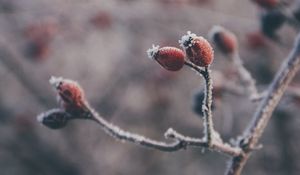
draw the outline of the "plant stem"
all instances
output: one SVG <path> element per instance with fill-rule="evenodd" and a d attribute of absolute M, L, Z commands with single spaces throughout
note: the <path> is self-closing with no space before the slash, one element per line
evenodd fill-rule
<path fill-rule="evenodd" d="M 261 137 L 263 132 L 267 125 L 271 117 L 274 110 L 288 86 L 291 81 L 300 67 L 300 36 L 299 34 L 294 44 L 294 48 L 289 55 L 286 60 L 282 64 L 280 69 L 277 73 L 273 81 L 269 87 L 266 95 L 260 103 L 255 114 L 254 115 L 252 121 L 244 132 L 243 136 L 239 142 L 239 146 L 244 150 L 245 154 L 238 156 L 236 156 L 231 159 L 229 168 L 226 174 L 229 175 L 239 175 L 241 172 L 251 153 L 255 147 Z"/>

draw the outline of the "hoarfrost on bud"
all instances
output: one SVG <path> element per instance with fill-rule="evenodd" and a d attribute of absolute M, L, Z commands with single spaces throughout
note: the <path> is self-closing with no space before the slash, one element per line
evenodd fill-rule
<path fill-rule="evenodd" d="M 61 77 L 50 76 L 52 77 L 49 79 L 49 83 L 55 88 L 57 88 L 63 80 L 63 78 Z"/>
<path fill-rule="evenodd" d="M 174 132 L 175 132 L 173 128 L 169 128 L 165 133 L 165 135 L 164 133 L 165 138 L 173 138 L 174 136 Z"/>
<path fill-rule="evenodd" d="M 198 36 L 190 31 L 187 31 L 187 34 L 182 36 L 181 38 L 182 39 L 178 41 L 181 47 L 183 48 L 187 48 L 192 46 L 192 45 L 191 41 L 196 37 Z"/>
<path fill-rule="evenodd" d="M 52 109 L 48 111 L 40 114 L 37 117 L 37 121 L 46 126 L 52 129 L 58 129 L 64 127 L 67 123 L 68 120 L 71 119 L 71 116 L 63 110 L 59 109 Z"/>
<path fill-rule="evenodd" d="M 157 53 L 159 49 L 159 45 L 155 46 L 156 45 L 152 44 L 152 48 L 150 48 L 147 50 L 147 54 L 150 59 L 154 59 L 154 57 Z"/>

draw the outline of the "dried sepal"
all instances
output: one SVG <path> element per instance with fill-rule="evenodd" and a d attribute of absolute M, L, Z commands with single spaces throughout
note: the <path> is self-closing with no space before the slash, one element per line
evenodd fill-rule
<path fill-rule="evenodd" d="M 52 109 L 37 116 L 37 121 L 41 123 L 49 128 L 54 129 L 59 129 L 65 127 L 69 119 L 70 120 L 72 118 L 70 114 L 61 109 Z"/>
<path fill-rule="evenodd" d="M 233 33 L 226 29 L 220 26 L 215 26 L 210 30 L 209 34 L 208 34 L 210 39 L 214 44 L 222 53 L 227 54 L 232 54 L 237 51 L 238 47 L 237 39 L 235 35 Z"/>
<path fill-rule="evenodd" d="M 185 50 L 187 58 L 193 63 L 197 65 L 202 67 L 206 67 L 209 66 L 212 62 L 214 58 L 214 53 L 213 49 L 207 40 L 204 38 L 188 31 L 186 35 L 182 36 L 181 40 L 179 40 L 179 42 L 181 46 Z"/>
<path fill-rule="evenodd" d="M 159 48 L 159 46 L 152 45 L 152 48 L 147 50 L 148 57 L 152 59 L 157 61 L 162 67 L 170 71 L 177 71 L 181 69 L 184 65 L 184 57 L 185 59 L 184 53 L 183 51 L 175 47 L 165 47 Z"/>

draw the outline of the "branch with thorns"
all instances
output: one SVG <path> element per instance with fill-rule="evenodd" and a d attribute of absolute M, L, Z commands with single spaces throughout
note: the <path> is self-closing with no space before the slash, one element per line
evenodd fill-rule
<path fill-rule="evenodd" d="M 274 110 L 286 89 L 300 67 L 300 36 L 297 37 L 294 48 L 289 56 L 282 65 L 275 78 L 266 92 L 266 95 L 262 95 L 262 99 L 251 123 L 242 136 L 238 137 L 235 144 L 224 143 L 218 132 L 214 129 L 212 111 L 212 82 L 210 66 L 214 58 L 214 52 L 208 41 L 202 37 L 188 31 L 187 35 L 184 35 L 179 42 L 183 50 L 173 47 L 164 47 L 154 46 L 147 51 L 149 57 L 157 62 L 164 68 L 170 71 L 178 71 L 186 66 L 197 72 L 205 81 L 205 86 L 204 97 L 202 103 L 202 108 L 204 129 L 202 138 L 195 138 L 183 135 L 170 127 L 164 134 L 165 138 L 173 140 L 171 142 L 157 141 L 135 133 L 128 132 L 109 122 L 95 111 L 89 104 L 84 96 L 84 92 L 78 83 L 72 80 L 61 78 L 51 77 L 50 82 L 57 92 L 60 108 L 56 109 L 52 109 L 39 115 L 37 120 L 49 128 L 58 129 L 65 127 L 69 120 L 80 119 L 95 121 L 108 134 L 118 140 L 130 142 L 142 146 L 166 152 L 171 152 L 176 151 L 190 147 L 199 147 L 223 153 L 231 157 L 230 166 L 227 171 L 227 175 L 236 175 L 240 174 L 249 157 L 253 151 L 259 149 L 258 142 Z M 220 30 L 214 30 L 212 39 L 224 53 L 228 54 L 239 69 L 240 79 L 249 97 L 253 97 L 253 95 L 258 95 L 254 81 L 249 72 L 244 67 L 236 49 L 237 44 L 233 35 L 224 29 Z"/>

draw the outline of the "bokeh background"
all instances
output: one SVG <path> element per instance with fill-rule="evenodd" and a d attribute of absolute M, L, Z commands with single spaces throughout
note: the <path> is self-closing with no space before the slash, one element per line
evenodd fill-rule
<path fill-rule="evenodd" d="M 188 68 L 175 73 L 166 71 L 153 61 L 147 58 L 146 51 L 153 44 L 179 47 L 178 39 L 189 30 L 207 38 L 208 31 L 215 25 L 222 25 L 238 36 L 240 54 L 246 66 L 255 78 L 259 89 L 263 90 L 272 79 L 278 68 L 291 49 L 297 32 L 289 25 L 282 26 L 278 31 L 280 42 L 276 42 L 260 34 L 260 22 L 259 17 L 262 10 L 250 1 L 228 0 L 87 0 L 0 0 L 0 170 L 2 175 L 92 175 L 96 174 L 111 175 L 147 174 L 168 175 L 196 174 L 207 175 L 223 174 L 228 157 L 220 154 L 195 148 L 171 153 L 165 153 L 118 141 L 105 134 L 98 125 L 89 121 L 72 121 L 65 128 L 58 130 L 50 130 L 36 121 L 36 116 L 43 111 L 57 107 L 55 95 L 48 82 L 51 75 L 60 76 L 78 81 L 82 86 L 91 105 L 108 120 L 128 131 L 134 132 L 159 140 L 164 140 L 163 134 L 170 126 L 180 132 L 193 137 L 202 137 L 202 120 L 192 109 L 194 94 L 203 89 L 203 80 Z M 244 175 L 283 174 L 292 175 L 300 172 L 299 131 L 299 98 L 285 96 L 276 111 L 265 132 L 261 142 L 265 147 L 254 153 L 243 171 Z M 228 93 L 223 91 L 215 99 L 214 121 L 216 128 L 226 141 L 239 135 L 247 125 L 255 110 L 257 103 L 250 102 L 247 96 Z M 228 81 L 237 81 L 234 67 L 226 57 L 216 50 L 214 62 L 212 66 L 216 86 Z M 292 84 L 296 88 L 299 77 Z"/>

